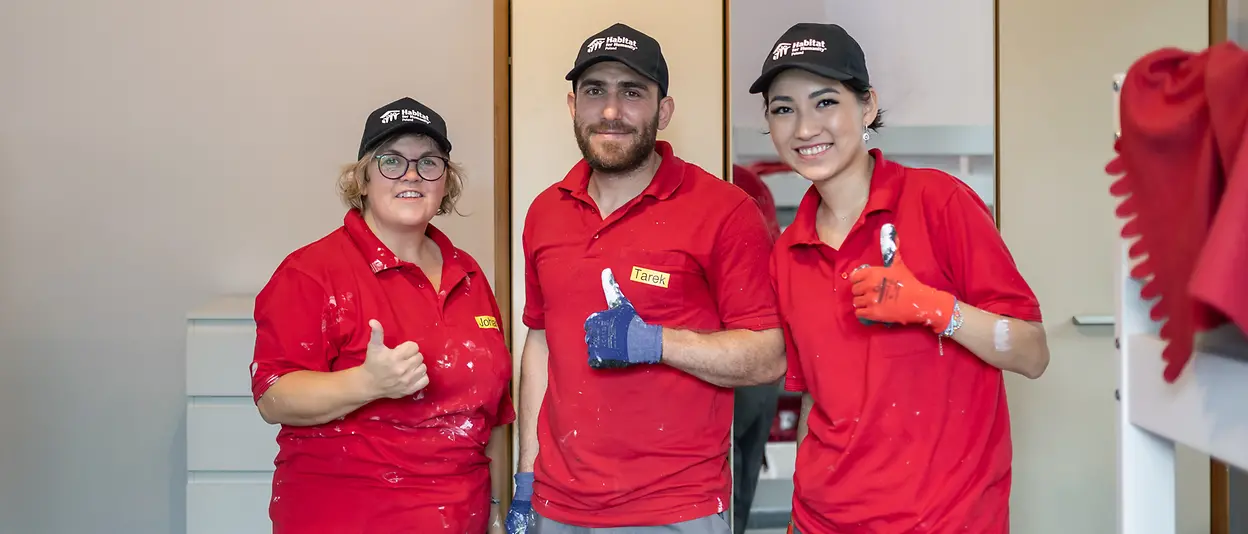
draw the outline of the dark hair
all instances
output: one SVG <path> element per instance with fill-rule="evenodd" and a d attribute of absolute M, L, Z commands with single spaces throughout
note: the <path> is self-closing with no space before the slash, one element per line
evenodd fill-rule
<path fill-rule="evenodd" d="M 870 103 L 870 86 L 856 79 L 841 81 L 850 91 L 854 93 L 861 103 L 865 105 Z M 866 128 L 878 133 L 879 128 L 884 127 L 883 116 L 886 110 L 879 108 L 874 119 Z M 764 110 L 766 110 L 766 104 L 769 98 L 769 90 L 764 90 L 762 93 L 764 104 Z"/>

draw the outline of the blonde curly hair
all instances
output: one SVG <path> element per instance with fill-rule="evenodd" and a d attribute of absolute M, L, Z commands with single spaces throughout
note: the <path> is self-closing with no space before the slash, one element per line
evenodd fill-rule
<path fill-rule="evenodd" d="M 378 152 L 390 143 L 382 143 L 369 151 L 358 161 L 344 166 L 338 178 L 338 185 L 340 198 L 347 207 L 362 211 L 365 206 L 365 191 L 368 178 L 367 170 L 369 165 L 373 163 Z M 446 170 L 442 179 L 446 180 L 445 193 L 436 215 L 442 215 L 454 212 L 459 213 L 456 209 L 456 205 L 463 192 L 464 186 L 464 175 L 462 167 L 456 162 L 448 161 Z M 426 136 L 416 134 L 419 138 Z"/>

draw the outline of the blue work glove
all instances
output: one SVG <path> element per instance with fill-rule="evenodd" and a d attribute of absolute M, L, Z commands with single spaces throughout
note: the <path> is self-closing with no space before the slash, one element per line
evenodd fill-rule
<path fill-rule="evenodd" d="M 632 304 L 623 295 L 609 267 L 602 272 L 602 285 L 609 309 L 589 315 L 584 324 L 589 358 L 589 367 L 597 369 L 609 369 L 626 367 L 639 364 L 654 364 L 660 362 L 662 350 L 662 327 L 645 323 L 638 315 Z"/>
<path fill-rule="evenodd" d="M 532 523 L 533 515 L 531 505 L 533 489 L 534 472 L 520 472 L 514 475 L 515 491 L 505 521 L 505 527 L 507 534 L 525 534 Z"/>
<path fill-rule="evenodd" d="M 892 223 L 886 223 L 881 226 L 879 237 L 882 258 L 884 267 L 891 267 L 897 254 L 898 247 L 897 242 L 897 233 L 895 227 Z M 877 322 L 859 317 L 859 321 L 863 324 L 869 326 Z M 864 264 L 854 269 L 855 272 L 859 270 L 871 266 Z M 882 323 L 886 326 L 892 327 L 893 323 Z"/>

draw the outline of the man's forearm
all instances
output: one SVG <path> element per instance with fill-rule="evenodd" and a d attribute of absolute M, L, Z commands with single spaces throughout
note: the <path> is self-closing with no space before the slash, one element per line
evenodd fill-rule
<path fill-rule="evenodd" d="M 663 328 L 662 362 L 691 374 L 709 383 L 723 387 L 737 387 L 769 383 L 778 380 L 783 374 L 786 368 L 783 333 L 779 328 L 760 331 L 736 330 L 708 333 L 701 333 L 685 330 Z"/>
<path fill-rule="evenodd" d="M 547 386 L 549 349 L 544 330 L 529 330 L 521 356 L 520 407 L 518 415 L 519 441 L 520 453 L 517 466 L 519 472 L 533 472 L 538 451 L 537 420 Z"/>

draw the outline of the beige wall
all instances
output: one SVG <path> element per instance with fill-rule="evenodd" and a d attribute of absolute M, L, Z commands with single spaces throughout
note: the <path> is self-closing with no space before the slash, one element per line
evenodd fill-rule
<path fill-rule="evenodd" d="M 468 167 L 467 218 L 445 217 L 437 222 L 493 276 L 492 171 L 492 1 L 447 2 L 375 1 L 360 5 L 344 2 L 211 2 L 12 0 L 0 7 L 0 375 L 0 532 L 29 534 L 90 533 L 168 534 L 182 531 L 184 472 L 184 313 L 217 293 L 256 292 L 285 254 L 339 226 L 344 211 L 334 193 L 337 166 L 354 158 L 365 114 L 403 94 L 418 98 L 442 113 L 449 122 L 455 157 Z"/>
<path fill-rule="evenodd" d="M 1053 359 L 1045 376 L 1037 381 L 1007 377 L 1016 449 L 1012 521 L 1016 534 L 1116 533 L 1116 415 L 1117 359 L 1111 328 L 1076 329 L 1069 321 L 1074 314 L 1114 314 L 1114 269 L 1118 253 L 1116 236 L 1121 224 L 1112 214 L 1118 202 L 1107 195 L 1111 178 L 1102 170 L 1112 156 L 1113 118 L 1111 76 L 1125 71 L 1136 58 L 1164 45 L 1199 50 L 1208 45 L 1208 0 L 1051 0 L 999 0 L 1000 206 L 1002 232 L 1022 271 L 1041 300 Z M 1190 451 L 1179 456 L 1179 533 L 1209 533 L 1208 462 Z"/>
<path fill-rule="evenodd" d="M 564 79 L 584 39 L 616 22 L 623 22 L 658 39 L 670 69 L 669 94 L 675 99 L 675 112 L 670 126 L 658 136 L 672 142 L 677 156 L 700 165 L 715 175 L 723 177 L 723 25 L 721 0 L 640 0 L 623 4 L 572 0 L 519 1 L 512 5 L 512 210 L 513 336 L 516 362 L 527 331 L 519 319 L 524 305 L 523 260 L 521 233 L 527 209 L 538 193 L 561 179 L 580 158 L 565 97 L 572 86 Z"/>

